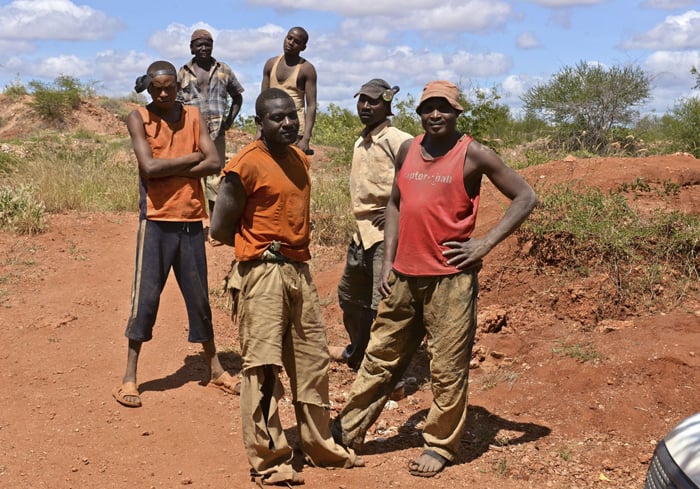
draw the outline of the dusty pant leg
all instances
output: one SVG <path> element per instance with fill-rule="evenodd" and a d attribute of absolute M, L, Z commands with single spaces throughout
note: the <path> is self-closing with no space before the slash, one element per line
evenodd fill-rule
<path fill-rule="evenodd" d="M 402 377 L 414 353 L 420 344 L 425 332 L 421 322 L 422 310 L 415 307 L 420 301 L 412 301 L 413 293 L 409 285 L 409 279 L 392 274 L 390 278 L 391 294 L 380 302 L 376 319 L 371 330 L 370 340 L 363 360 L 345 406 L 339 415 L 343 444 L 357 449 L 363 443 L 366 432 L 377 419 L 396 384 Z"/>
<path fill-rule="evenodd" d="M 302 449 L 308 462 L 316 466 L 333 467 L 353 467 L 355 459 L 354 453 L 335 443 L 330 433 L 329 426 L 330 419 L 328 366 L 329 360 L 327 342 L 317 290 L 314 284 L 307 264 L 285 264 L 280 268 L 290 297 L 289 317 L 291 325 L 285 336 L 282 357 L 285 368 L 289 376 Z"/>
<path fill-rule="evenodd" d="M 241 378 L 241 385 L 240 404 L 242 423 L 242 433 L 248 459 L 253 469 L 257 474 L 266 475 L 276 473 L 288 479 L 293 478 L 293 470 L 291 464 L 294 452 L 287 442 L 279 417 L 278 404 L 283 395 L 283 387 L 279 379 L 279 367 L 269 365 L 249 368 L 243 371 Z M 262 388 L 267 379 L 267 385 L 272 384 L 272 389 L 268 396 L 264 396 Z M 272 382 L 265 375 L 273 377 Z"/>
<path fill-rule="evenodd" d="M 287 313 L 288 307 L 285 297 L 284 283 L 277 264 L 261 262 L 242 262 L 238 264 L 240 274 L 239 327 L 243 365 L 240 401 L 244 443 L 249 460 L 254 472 L 264 475 L 276 473 L 281 477 L 289 479 L 293 474 L 291 464 L 293 454 L 284 434 L 278 411 L 278 404 L 283 395 L 283 388 L 278 377 L 282 367 L 282 341 L 288 326 Z"/>
<path fill-rule="evenodd" d="M 328 407 L 311 404 L 295 403 L 295 412 L 300 435 L 301 447 L 307 462 L 311 465 L 319 467 L 335 467 L 350 468 L 356 466 L 358 459 L 353 449 L 342 446 L 336 443 L 331 435 L 329 426 L 330 416 Z"/>
<path fill-rule="evenodd" d="M 433 399 L 424 427 L 423 436 L 426 448 L 430 448 L 449 460 L 453 460 L 459 448 L 467 417 L 468 379 L 470 358 L 476 330 L 476 306 L 478 289 L 477 272 L 473 272 L 438 278 L 432 294 L 427 294 L 424 304 L 424 318 L 427 334 L 427 347 L 432 359 L 431 364 L 431 384 Z"/>
<path fill-rule="evenodd" d="M 368 266 L 365 254 L 362 245 L 351 241 L 347 250 L 345 268 L 338 285 L 338 296 L 340 308 L 343 312 L 343 323 L 350 339 L 350 344 L 346 348 L 347 361 L 352 368 L 357 369 L 365 351 L 373 318 L 373 313 L 371 309 L 372 297 L 372 270 Z"/>

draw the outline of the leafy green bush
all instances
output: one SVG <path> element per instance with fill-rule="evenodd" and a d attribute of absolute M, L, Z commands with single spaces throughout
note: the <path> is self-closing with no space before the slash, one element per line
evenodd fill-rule
<path fill-rule="evenodd" d="M 330 146 L 336 149 L 334 156 L 334 160 L 338 166 L 349 166 L 352 159 L 353 147 L 363 127 L 358 117 L 354 113 L 347 109 L 342 108 L 334 104 L 329 104 L 328 111 L 318 112 L 314 127 L 313 142 L 321 145 Z"/>
<path fill-rule="evenodd" d="M 696 97 L 691 97 L 679 101 L 673 108 L 670 114 L 664 115 L 661 120 L 664 133 L 670 142 L 669 146 L 672 151 L 682 151 L 691 153 L 696 157 L 700 157 L 700 98 Z"/>
<path fill-rule="evenodd" d="M 595 154 L 604 154 L 608 148 L 610 130 L 615 127 L 625 127 L 633 123 L 638 114 L 636 107 L 641 106 L 649 98 L 651 78 L 638 65 L 618 65 L 607 68 L 602 65 L 583 61 L 574 66 L 565 66 L 547 82 L 538 84 L 529 89 L 522 97 L 526 110 L 537 114 L 557 129 L 557 140 L 567 151 L 585 150 Z"/>
<path fill-rule="evenodd" d="M 45 207 L 43 203 L 34 197 L 34 193 L 30 187 L 23 185 L 17 186 L 6 186 L 0 187 L 0 228 L 20 234 L 35 234 L 43 232 L 46 228 Z"/>
<path fill-rule="evenodd" d="M 80 104 L 81 96 L 86 96 L 92 94 L 92 89 L 80 83 L 78 79 L 67 76 L 59 76 L 51 83 L 46 83 L 35 80 L 30 81 L 29 85 L 32 90 L 33 99 L 30 105 L 41 117 L 54 122 L 64 122 L 66 117 L 74 110 L 78 108 Z"/>
<path fill-rule="evenodd" d="M 18 76 L 16 80 L 7 84 L 3 92 L 4 94 L 12 99 L 18 99 L 27 94 L 27 89 L 21 81 Z"/>

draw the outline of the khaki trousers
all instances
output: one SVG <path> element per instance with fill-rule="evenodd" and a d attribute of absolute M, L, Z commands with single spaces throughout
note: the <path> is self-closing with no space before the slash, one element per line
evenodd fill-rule
<path fill-rule="evenodd" d="M 402 377 L 415 352 L 425 336 L 430 362 L 431 384 L 433 399 L 423 430 L 424 448 L 430 448 L 452 462 L 455 458 L 466 423 L 469 363 L 476 330 L 476 306 L 478 290 L 477 270 L 444 277 L 405 277 L 392 273 L 390 278 L 391 294 L 380 302 L 377 317 L 373 325 L 365 356 L 344 408 L 339 415 L 343 443 L 354 448 L 360 447 L 368 430 L 377 419 L 396 384 Z"/>
<path fill-rule="evenodd" d="M 237 263 L 241 288 L 238 302 L 243 363 L 240 401 L 244 442 L 248 458 L 255 474 L 261 475 L 276 474 L 291 478 L 293 451 L 286 439 L 279 415 L 279 402 L 283 397 L 284 389 L 279 377 L 282 366 L 286 371 L 289 379 L 301 446 L 307 462 L 315 466 L 330 467 L 353 467 L 356 459 L 354 452 L 336 444 L 331 436 L 329 426 L 330 414 L 329 410 L 328 349 L 316 287 L 313 283 L 307 264 L 295 262 L 271 262 L 254 261 Z"/>

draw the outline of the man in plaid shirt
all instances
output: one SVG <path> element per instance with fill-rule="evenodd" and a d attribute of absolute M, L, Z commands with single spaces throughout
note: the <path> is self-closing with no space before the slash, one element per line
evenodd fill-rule
<path fill-rule="evenodd" d="M 201 118 L 206 124 L 210 135 L 216 146 L 222 169 L 226 162 L 225 145 L 225 131 L 230 128 L 241 108 L 243 88 L 228 65 L 212 57 L 213 39 L 209 30 L 197 29 L 192 33 L 190 47 L 193 58 L 179 69 L 178 76 L 178 101 L 188 105 L 197 105 L 200 111 Z M 217 173 L 206 178 L 203 182 L 209 206 L 209 215 L 212 214 L 221 175 Z M 230 96 L 231 104 L 227 103 Z M 217 244 L 211 240 L 212 244 Z"/>

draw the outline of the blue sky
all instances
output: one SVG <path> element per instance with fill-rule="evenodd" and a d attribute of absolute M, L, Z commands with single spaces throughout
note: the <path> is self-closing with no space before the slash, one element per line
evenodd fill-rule
<path fill-rule="evenodd" d="M 62 74 L 97 83 L 98 92 L 112 97 L 130 94 L 135 80 L 156 59 L 168 59 L 178 67 L 189 59 L 189 36 L 195 28 L 208 28 L 214 35 L 214 56 L 230 65 L 245 88 L 242 114 L 252 114 L 266 59 L 282 52 L 282 41 L 289 27 L 301 25 L 310 32 L 310 41 L 303 55 L 317 67 L 319 102 L 322 111 L 331 103 L 350 108 L 354 106 L 353 94 L 367 79 L 379 77 L 401 87 L 400 97 L 409 94 L 418 97 L 425 82 L 435 79 L 449 79 L 466 89 L 497 87 L 503 102 L 516 111 L 521 105 L 520 96 L 535 83 L 547 81 L 564 66 L 572 66 L 581 61 L 601 63 L 606 66 L 631 63 L 639 65 L 652 77 L 652 98 L 642 111 L 664 114 L 681 98 L 700 94 L 692 89 L 695 80 L 689 71 L 692 66 L 700 67 L 700 0 L 241 0 L 207 0 L 200 2 L 109 0 L 17 0 L 0 2 L 0 88 L 18 79 L 24 84 L 31 80 L 51 81 Z"/>

